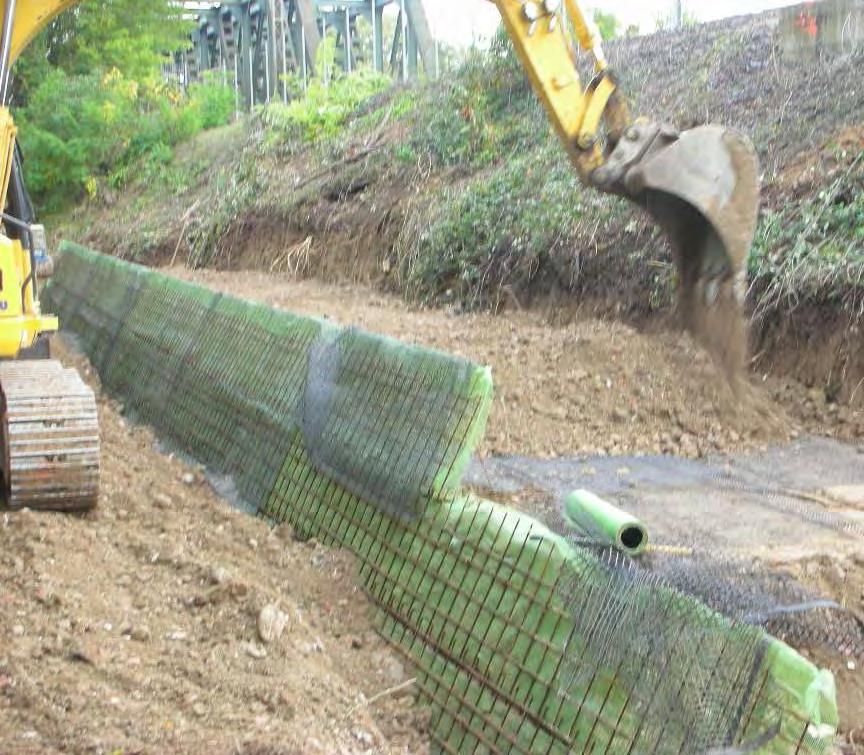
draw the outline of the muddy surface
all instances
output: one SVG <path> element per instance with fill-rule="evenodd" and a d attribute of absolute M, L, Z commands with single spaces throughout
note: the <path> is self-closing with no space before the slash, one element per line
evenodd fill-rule
<path fill-rule="evenodd" d="M 415 706 L 409 666 L 373 632 L 371 607 L 355 581 L 355 564 L 350 556 L 310 542 L 298 544 L 287 529 L 270 530 L 265 524 L 230 508 L 212 492 L 200 470 L 155 450 L 153 435 L 147 429 L 129 426 L 111 402 L 99 397 L 104 460 L 102 490 L 98 511 L 81 517 L 52 514 L 0 513 L 0 752 L 7 753 L 337 753 L 426 752 L 424 713 Z M 64 353 L 64 360 L 86 369 L 85 362 Z M 369 704 L 374 694 L 400 688 Z"/>

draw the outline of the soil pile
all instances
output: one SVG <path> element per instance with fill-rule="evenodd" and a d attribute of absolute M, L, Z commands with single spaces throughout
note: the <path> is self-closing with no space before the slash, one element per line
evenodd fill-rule
<path fill-rule="evenodd" d="M 150 431 L 128 425 L 113 403 L 100 398 L 103 456 L 102 493 L 98 510 L 84 517 L 25 512 L 0 515 L 0 751 L 19 753 L 77 752 L 300 753 L 422 752 L 426 749 L 424 714 L 415 705 L 409 667 L 374 633 L 370 606 L 356 582 L 354 559 L 313 542 L 297 543 L 286 528 L 271 531 L 265 523 L 230 508 L 211 491 L 200 470 L 155 450 Z M 92 381 L 92 373 L 79 358 L 74 363 Z M 374 695 L 396 687 L 396 691 L 370 703 Z"/>
<path fill-rule="evenodd" d="M 550 326 L 546 317 L 536 312 L 509 312 L 506 318 L 482 313 L 458 314 L 446 310 L 412 308 L 400 299 L 363 286 L 331 285 L 313 281 L 296 282 L 287 276 L 250 272 L 191 271 L 174 267 L 170 273 L 229 293 L 302 314 L 318 316 L 453 353 L 492 366 L 496 395 L 482 452 L 553 457 L 558 455 L 660 453 L 696 458 L 715 452 L 758 447 L 812 433 L 857 440 L 864 432 L 864 411 L 828 402 L 822 389 L 809 389 L 794 380 L 760 375 L 741 385 L 737 396 L 707 354 L 685 335 L 664 330 L 645 333 L 625 324 L 583 317 L 568 326 Z"/>

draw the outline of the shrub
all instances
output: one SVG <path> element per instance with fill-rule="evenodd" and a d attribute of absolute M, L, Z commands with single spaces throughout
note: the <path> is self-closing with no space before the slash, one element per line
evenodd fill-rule
<path fill-rule="evenodd" d="M 327 83 L 319 79 L 311 79 L 305 95 L 291 101 L 287 104 L 275 102 L 262 109 L 261 116 L 271 143 L 285 144 L 296 143 L 300 144 L 316 142 L 336 135 L 364 101 L 381 92 L 392 84 L 388 77 L 366 70 L 361 70 L 351 75 L 333 78 Z"/>
<path fill-rule="evenodd" d="M 89 193 L 104 179 L 116 186 L 124 184 L 132 165 L 141 162 L 164 164 L 171 160 L 172 146 L 205 128 L 227 123 L 233 112 L 233 94 L 229 88 L 210 82 L 195 85 L 186 93 L 161 83 L 143 83 L 125 78 L 115 71 L 102 75 L 69 76 L 60 68 L 49 72 L 32 94 L 27 105 L 18 112 L 19 133 L 26 160 L 25 168 L 28 185 L 37 202 L 52 209 L 68 204 Z"/>

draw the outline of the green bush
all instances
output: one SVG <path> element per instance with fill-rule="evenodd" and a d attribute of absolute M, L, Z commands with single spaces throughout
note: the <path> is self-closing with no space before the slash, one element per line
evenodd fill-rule
<path fill-rule="evenodd" d="M 758 292 L 757 314 L 767 313 L 782 303 L 793 305 L 802 300 L 814 302 L 840 302 L 854 309 L 859 308 L 864 276 L 864 152 L 860 152 L 829 188 L 776 209 L 766 209 L 762 214 L 749 261 L 749 272 Z"/>
<path fill-rule="evenodd" d="M 364 101 L 383 91 L 391 85 L 391 80 L 387 77 L 365 69 L 348 76 L 339 76 L 327 82 L 314 78 L 309 84 L 305 95 L 291 101 L 287 104 L 275 102 L 261 110 L 261 119 L 268 133 L 268 139 L 271 144 L 293 144 L 299 146 L 305 143 L 314 143 L 337 135 L 347 121 Z"/>
<path fill-rule="evenodd" d="M 143 170 L 169 162 L 172 156 L 172 146 L 205 128 L 227 123 L 233 112 L 233 94 L 229 88 L 213 83 L 194 85 L 187 94 L 161 83 L 143 83 L 125 78 L 116 71 L 103 75 L 70 76 L 61 69 L 52 69 L 31 94 L 28 104 L 17 113 L 20 138 L 25 155 L 28 186 L 38 203 L 52 209 L 71 203 L 87 193 L 94 194 L 103 180 L 114 186 L 123 185 L 130 173 L 130 168 L 144 161 Z"/>
<path fill-rule="evenodd" d="M 481 168 L 515 152 L 523 152 L 526 145 L 544 141 L 549 127 L 532 93 L 524 71 L 506 35 L 500 31 L 488 50 L 472 50 L 455 74 L 428 88 L 415 110 L 410 139 L 413 150 L 418 154 L 427 155 L 438 165 Z"/>
<path fill-rule="evenodd" d="M 415 297 L 427 302 L 439 300 L 458 301 L 471 308 L 496 306 L 502 285 L 526 286 L 543 270 L 572 255 L 571 249 L 580 232 L 580 224 L 587 215 L 593 222 L 603 222 L 612 211 L 612 204 L 583 191 L 574 171 L 563 154 L 554 146 L 542 145 L 478 174 L 464 184 L 444 188 L 430 204 L 435 210 L 422 214 L 406 226 L 400 245 L 402 279 Z"/>

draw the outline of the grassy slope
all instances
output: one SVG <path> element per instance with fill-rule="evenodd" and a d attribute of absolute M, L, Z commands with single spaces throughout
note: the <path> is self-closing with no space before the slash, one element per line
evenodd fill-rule
<path fill-rule="evenodd" d="M 175 256 L 195 266 L 261 266 L 332 278 L 370 278 L 420 301 L 488 308 L 557 294 L 626 314 L 642 314 L 669 306 L 675 282 L 664 242 L 640 214 L 621 201 L 583 190 L 559 149 L 506 43 L 470 60 L 456 76 L 439 84 L 390 91 L 363 104 L 338 134 L 306 143 L 277 107 L 227 131 L 208 134 L 182 151 L 160 185 L 136 186 L 109 207 L 93 203 L 59 225 L 62 231 L 106 250 L 150 261 Z M 857 85 L 864 52 L 802 60 L 786 52 L 774 15 L 768 15 L 618 42 L 609 54 L 639 112 L 683 126 L 713 121 L 742 128 L 758 145 L 763 167 L 763 216 L 751 261 L 752 303 L 769 338 L 789 312 L 828 308 L 830 318 L 860 318 L 864 258 L 864 89 Z"/>

